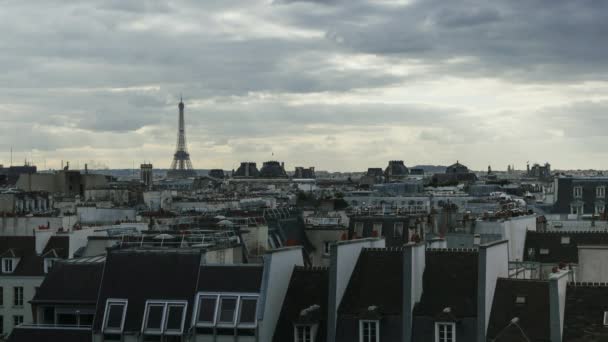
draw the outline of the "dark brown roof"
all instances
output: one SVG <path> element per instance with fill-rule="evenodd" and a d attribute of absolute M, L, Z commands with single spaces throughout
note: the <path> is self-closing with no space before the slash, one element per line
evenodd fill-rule
<path fill-rule="evenodd" d="M 288 341 L 292 341 L 294 333 L 294 323 L 301 322 L 305 322 L 318 323 L 317 336 L 313 339 L 316 341 L 325 341 L 327 316 L 328 310 L 327 304 L 328 296 L 328 268 L 309 268 L 297 266 L 293 272 L 281 311 L 280 317 L 275 330 L 273 341 L 277 342 Z M 301 315 L 305 309 L 310 309 L 307 314 Z"/>
<path fill-rule="evenodd" d="M 550 341 L 550 315 L 549 311 L 550 305 L 549 285 L 548 281 L 536 280 L 510 279 L 498 278 L 487 332 L 489 341 L 499 337 L 501 341 L 515 341 L 523 337 L 522 330 L 531 341 Z M 517 326 L 509 327 L 511 320 L 516 317 L 518 318 Z M 516 300 L 519 297 L 525 298 L 525 303 L 517 303 Z"/>
<path fill-rule="evenodd" d="M 604 312 L 608 310 L 608 284 L 594 285 L 589 283 L 583 284 L 570 283 L 567 288 L 563 336 L 563 342 L 581 342 L 608 341 L 608 329 L 603 324 Z"/>
<path fill-rule="evenodd" d="M 96 303 L 100 285 L 104 263 L 73 263 L 57 262 L 45 278 L 32 301 L 34 303 Z"/>
<path fill-rule="evenodd" d="M 200 267 L 198 283 L 198 291 L 207 292 L 234 292 L 259 293 L 262 281 L 263 267 L 257 265 L 253 266 L 245 265 L 205 265 Z"/>
<path fill-rule="evenodd" d="M 442 313 L 445 308 L 449 307 L 454 316 L 460 318 L 477 316 L 478 257 L 478 252 L 474 250 L 453 251 L 449 250 L 426 250 L 426 264 L 423 276 L 423 292 L 420 302 L 415 305 L 414 316 L 427 316 L 434 317 Z"/>
<path fill-rule="evenodd" d="M 402 310 L 403 286 L 403 250 L 399 248 L 391 249 L 364 249 L 360 255 L 342 300 L 339 307 L 338 314 L 357 315 L 366 314 L 370 306 L 377 306 L 377 311 L 381 314 L 401 314 Z"/>
<path fill-rule="evenodd" d="M 93 331 L 100 331 L 107 298 L 128 299 L 128 304 L 124 329 L 131 332 L 140 331 L 141 327 L 146 300 L 184 300 L 188 302 L 188 308 L 194 308 L 193 304 L 201 257 L 200 251 L 172 250 L 163 251 L 155 250 L 118 250 L 109 252 L 107 256 L 98 299 Z M 186 321 L 190 320 L 192 310 L 186 310 Z"/>
<path fill-rule="evenodd" d="M 69 236 L 60 236 L 54 235 L 56 236 L 51 236 L 48 242 L 43 251 L 43 256 L 52 250 L 53 250 L 57 253 L 58 257 L 65 259 L 69 258 Z"/>
<path fill-rule="evenodd" d="M 542 232 L 528 231 L 526 237 L 524 256 L 524 261 L 534 261 L 546 263 L 557 263 L 561 262 L 570 263 L 578 263 L 578 245 L 608 245 L 608 232 Z M 562 237 L 569 237 L 570 242 L 562 245 Z M 540 249 L 548 249 L 548 254 L 541 254 Z M 533 250 L 533 255 L 529 253 Z"/>

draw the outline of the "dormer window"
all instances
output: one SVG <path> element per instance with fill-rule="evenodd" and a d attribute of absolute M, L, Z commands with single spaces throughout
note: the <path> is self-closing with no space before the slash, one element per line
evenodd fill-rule
<path fill-rule="evenodd" d="M 608 311 L 604 311 L 603 321 L 603 325 L 607 327 L 608 327 Z"/>
<path fill-rule="evenodd" d="M 185 319 L 185 313 L 187 305 L 187 301 L 147 301 L 142 326 L 142 333 L 146 335 L 179 335 L 183 334 Z"/>
<path fill-rule="evenodd" d="M 3 258 L 2 262 L 3 266 L 3 273 L 12 273 L 14 270 L 15 263 L 13 258 Z"/>
<path fill-rule="evenodd" d="M 539 252 L 540 255 L 548 255 L 549 253 L 549 249 L 545 248 L 541 248 Z"/>
<path fill-rule="evenodd" d="M 380 342 L 379 335 L 379 320 L 359 320 L 359 330 L 360 342 Z"/>
<path fill-rule="evenodd" d="M 258 294 L 220 293 L 200 293 L 197 299 L 195 313 L 196 311 L 196 327 L 222 327 L 255 328 L 257 325 L 257 314 Z"/>
<path fill-rule="evenodd" d="M 521 305 L 526 304 L 526 297 L 524 296 L 517 296 L 515 299 L 515 304 Z"/>
<path fill-rule="evenodd" d="M 58 259 L 56 258 L 45 258 L 44 261 L 44 272 L 47 273 L 51 270 L 55 263 Z"/>
<path fill-rule="evenodd" d="M 561 239 L 561 244 L 570 244 L 570 237 L 568 236 L 562 236 Z"/>
<path fill-rule="evenodd" d="M 314 342 L 314 340 L 316 333 L 316 325 L 308 324 L 296 324 L 294 327 L 294 341 L 297 342 Z"/>
<path fill-rule="evenodd" d="M 106 306 L 104 315 L 103 326 L 103 333 L 122 333 L 124 326 L 125 319 L 128 302 L 126 299 L 107 299 Z"/>
<path fill-rule="evenodd" d="M 449 322 L 436 322 L 435 325 L 435 342 L 456 342 L 456 338 L 455 323 Z"/>
<path fill-rule="evenodd" d="M 604 186 L 600 186 L 596 188 L 596 197 L 599 198 L 605 198 L 605 192 L 606 188 Z"/>
<path fill-rule="evenodd" d="M 582 188 L 581 186 L 577 186 L 573 188 L 573 194 L 574 198 L 582 198 Z"/>

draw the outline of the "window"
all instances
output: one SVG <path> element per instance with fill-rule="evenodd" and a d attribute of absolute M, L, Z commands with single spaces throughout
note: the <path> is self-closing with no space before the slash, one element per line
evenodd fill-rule
<path fill-rule="evenodd" d="M 0 306 L 3 306 L 3 301 L 4 297 L 3 292 L 3 287 L 0 287 Z"/>
<path fill-rule="evenodd" d="M 313 330 L 311 325 L 296 325 L 294 328 L 294 334 L 295 334 L 294 338 L 295 342 L 313 342 L 313 335 L 312 330 Z"/>
<path fill-rule="evenodd" d="M 238 301 L 238 297 L 225 296 L 220 297 L 220 301 L 218 315 L 218 325 L 229 326 L 234 326 L 236 317 L 236 310 Z"/>
<path fill-rule="evenodd" d="M 608 326 L 608 311 L 605 311 L 604 314 L 603 320 L 603 324 L 604 326 Z"/>
<path fill-rule="evenodd" d="M 324 255 L 330 255 L 331 247 L 331 243 L 332 245 L 333 241 L 324 241 Z"/>
<path fill-rule="evenodd" d="M 121 299 L 108 299 L 106 305 L 103 324 L 103 328 L 104 332 L 108 332 L 121 333 L 123 329 L 126 313 L 128 301 Z"/>
<path fill-rule="evenodd" d="M 44 272 L 47 273 L 49 272 L 57 260 L 56 258 L 45 258 L 44 261 Z"/>
<path fill-rule="evenodd" d="M 373 320 L 360 320 L 359 323 L 359 330 L 360 342 L 379 342 L 379 321 Z"/>
<path fill-rule="evenodd" d="M 455 323 L 435 323 L 435 336 L 436 334 L 435 342 L 455 342 L 456 340 L 455 327 Z"/>
<path fill-rule="evenodd" d="M 258 294 L 243 294 L 199 293 L 195 310 L 196 314 L 196 327 L 222 327 L 255 328 L 257 325 L 257 314 Z"/>
<path fill-rule="evenodd" d="M 603 204 L 596 204 L 595 209 L 595 214 L 599 215 L 604 213 L 605 211 L 605 205 Z"/>
<path fill-rule="evenodd" d="M 372 237 L 381 237 L 382 235 L 382 223 L 375 223 L 373 224 Z"/>
<path fill-rule="evenodd" d="M 13 305 L 17 307 L 19 307 L 23 306 L 23 287 L 14 287 L 14 300 Z"/>
<path fill-rule="evenodd" d="M 549 249 L 545 248 L 541 248 L 539 252 L 540 255 L 548 255 L 549 253 Z"/>
<path fill-rule="evenodd" d="M 605 188 L 604 186 L 600 186 L 596 188 L 596 197 L 599 198 L 605 198 Z"/>
<path fill-rule="evenodd" d="M 21 315 L 17 315 L 13 316 L 13 323 L 15 327 L 23 323 L 24 319 L 25 318 Z"/>
<path fill-rule="evenodd" d="M 239 307 L 239 318 L 238 322 L 240 327 L 245 326 L 255 326 L 257 322 L 257 297 L 242 297 Z"/>
<path fill-rule="evenodd" d="M 355 236 L 360 238 L 363 237 L 364 223 L 362 222 L 355 222 L 354 227 L 354 232 Z"/>
<path fill-rule="evenodd" d="M 573 194 L 574 198 L 582 198 L 582 187 L 578 186 L 573 188 Z"/>
<path fill-rule="evenodd" d="M 561 239 L 561 244 L 570 244 L 570 237 L 568 236 L 562 236 Z"/>
<path fill-rule="evenodd" d="M 517 296 L 515 299 L 515 304 L 517 304 L 522 305 L 526 303 L 526 297 L 524 296 Z"/>
<path fill-rule="evenodd" d="M 582 215 L 583 213 L 583 206 L 581 205 L 571 205 L 571 214 L 578 215 Z"/>
<path fill-rule="evenodd" d="M 403 236 L 404 224 L 403 222 L 397 222 L 394 224 L 393 231 L 393 237 L 400 238 L 404 237 Z"/>
<path fill-rule="evenodd" d="M 535 256 L 535 249 L 533 248 L 528 248 L 528 257 L 530 260 L 534 260 Z"/>
<path fill-rule="evenodd" d="M 205 326 L 214 326 L 216 321 L 216 313 L 217 295 L 213 296 L 200 296 L 198 303 L 198 311 L 197 324 Z"/>
<path fill-rule="evenodd" d="M 12 273 L 14 269 L 14 263 L 12 258 L 4 258 L 3 261 L 3 273 Z"/>
<path fill-rule="evenodd" d="M 0 335 L 3 335 L 4 333 L 4 318 L 1 314 L 0 316 Z"/>
<path fill-rule="evenodd" d="M 159 335 L 163 334 L 178 335 L 182 335 L 185 319 L 185 311 L 188 303 L 184 301 L 147 301 L 142 328 L 142 333 L 149 335 Z"/>

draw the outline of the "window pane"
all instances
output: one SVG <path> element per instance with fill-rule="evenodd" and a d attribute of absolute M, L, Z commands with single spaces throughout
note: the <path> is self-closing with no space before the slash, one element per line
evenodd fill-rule
<path fill-rule="evenodd" d="M 240 313 L 240 323 L 255 323 L 255 319 L 257 306 L 257 299 L 253 298 L 244 298 L 241 300 Z"/>
<path fill-rule="evenodd" d="M 219 321 L 219 322 L 224 323 L 233 323 L 235 319 L 235 313 L 237 298 L 230 297 L 226 297 L 221 299 Z"/>
<path fill-rule="evenodd" d="M 115 329 L 119 329 L 121 328 L 123 313 L 124 304 L 110 304 L 109 306 L 109 310 L 106 323 L 106 327 L 108 328 Z"/>
<path fill-rule="evenodd" d="M 170 305 L 168 309 L 167 325 L 166 328 L 168 330 L 181 331 L 182 327 L 182 321 L 184 310 L 184 305 Z"/>
<path fill-rule="evenodd" d="M 214 323 L 214 318 L 216 306 L 217 298 L 215 297 L 202 297 L 199 302 L 199 311 L 198 322 L 209 322 Z"/>
<path fill-rule="evenodd" d="M 146 329 L 160 330 L 161 329 L 162 319 L 164 309 L 164 305 L 150 305 L 148 308 L 148 314 L 146 324 Z"/>

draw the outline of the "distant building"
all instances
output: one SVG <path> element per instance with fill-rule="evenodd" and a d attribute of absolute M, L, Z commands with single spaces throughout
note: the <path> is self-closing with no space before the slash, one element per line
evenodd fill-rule
<path fill-rule="evenodd" d="M 20 174 L 33 174 L 37 172 L 37 167 L 35 166 L 26 164 L 22 166 L 11 166 L 6 168 L 0 164 L 0 186 L 10 186 L 15 184 L 19 178 Z"/>
<path fill-rule="evenodd" d="M 221 169 L 211 169 L 208 175 L 211 177 L 219 179 L 224 179 L 225 177 L 224 171 Z"/>
<path fill-rule="evenodd" d="M 151 189 L 151 188 L 153 184 L 153 165 L 151 164 L 141 164 L 140 167 L 140 175 L 141 181 L 145 186 L 146 189 Z"/>
<path fill-rule="evenodd" d="M 389 163 L 384 172 L 385 180 L 387 182 L 397 181 L 405 178 L 409 175 L 409 171 L 402 160 L 393 160 L 388 162 Z"/>
<path fill-rule="evenodd" d="M 549 163 L 545 163 L 542 167 L 540 164 L 536 163 L 530 168 L 529 164 L 527 167 L 527 176 L 530 177 L 541 179 L 546 179 L 550 177 L 551 177 L 551 166 Z"/>
<path fill-rule="evenodd" d="M 563 176 L 555 179 L 554 184 L 555 202 L 553 206 L 553 212 L 561 214 L 584 215 L 595 215 L 600 216 L 604 215 L 606 207 L 606 190 L 608 187 L 608 177 L 577 177 Z"/>
<path fill-rule="evenodd" d="M 65 169 L 54 173 L 35 173 L 21 174 L 16 184 L 16 187 L 27 192 L 36 191 L 42 191 L 55 194 L 62 194 L 70 196 L 80 195 L 84 196 L 86 189 L 106 186 L 108 182 L 106 175 L 83 173 L 77 170 Z"/>
<path fill-rule="evenodd" d="M 305 179 L 312 179 L 316 178 L 315 173 L 315 168 L 313 167 L 306 168 L 302 167 L 296 167 L 295 169 L 294 178 Z"/>
<path fill-rule="evenodd" d="M 240 166 L 239 167 L 236 171 L 233 171 L 232 176 L 235 178 L 254 178 L 259 177 L 260 172 L 259 171 L 255 162 L 241 162 Z"/>
<path fill-rule="evenodd" d="M 431 183 L 438 186 L 455 184 L 462 183 L 471 183 L 477 180 L 475 173 L 469 171 L 468 167 L 467 167 L 457 162 L 449 167 L 448 166 L 444 174 L 438 173 L 433 175 L 431 179 Z"/>
<path fill-rule="evenodd" d="M 284 163 L 280 163 L 277 161 L 269 161 L 265 162 L 260 170 L 260 178 L 289 178 L 284 168 Z"/>

